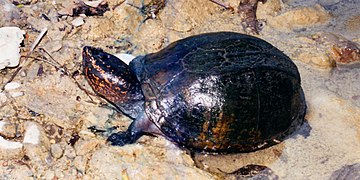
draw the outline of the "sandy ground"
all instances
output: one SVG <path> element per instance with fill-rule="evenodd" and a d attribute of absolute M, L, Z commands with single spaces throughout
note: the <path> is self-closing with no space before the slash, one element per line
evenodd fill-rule
<path fill-rule="evenodd" d="M 265 4 L 259 3 L 257 17 L 263 25 L 258 37 L 264 39 L 283 51 L 296 63 L 300 71 L 308 107 L 306 118 L 308 122 L 301 130 L 285 141 L 273 147 L 252 153 L 225 155 L 212 155 L 196 154 L 193 158 L 184 150 L 180 149 L 162 137 L 143 136 L 137 143 L 120 147 L 113 147 L 106 144 L 104 137 L 97 136 L 86 128 L 93 125 L 102 128 L 118 125 L 122 129 L 126 129 L 131 120 L 117 113 L 99 97 L 92 95 L 92 91 L 81 73 L 81 48 L 86 45 L 97 46 L 111 53 L 130 53 L 136 56 L 158 51 L 173 41 L 192 35 L 208 32 L 224 31 L 245 32 L 238 14 L 205 0 L 182 1 L 168 0 L 163 9 L 152 19 L 142 22 L 145 17 L 138 9 L 128 4 L 143 6 L 141 1 L 109 1 L 109 10 L 102 16 L 71 16 L 73 1 L 48 1 L 26 0 L 12 2 L 18 6 L 12 11 L 13 16 L 0 12 L 3 18 L 0 22 L 0 26 L 17 26 L 28 33 L 21 51 L 25 56 L 41 29 L 48 27 L 48 32 L 29 59 L 22 58 L 22 63 L 29 62 L 15 78 L 13 88 L 8 88 L 0 94 L 0 179 L 225 179 L 243 178 L 234 173 L 227 174 L 249 164 L 262 165 L 272 169 L 260 177 L 267 179 L 335 179 L 342 177 L 349 179 L 360 178 L 360 71 L 359 67 L 360 19 L 360 1 L 320 0 L 301 1 L 287 0 L 268 0 Z M 7 68 L 0 71 L 0 82 L 3 86 L 17 68 Z M 237 8 L 238 0 L 227 0 L 224 3 Z M 80 87 L 89 91 L 90 95 L 86 94 Z M 59 64 L 49 63 L 53 59 Z"/>

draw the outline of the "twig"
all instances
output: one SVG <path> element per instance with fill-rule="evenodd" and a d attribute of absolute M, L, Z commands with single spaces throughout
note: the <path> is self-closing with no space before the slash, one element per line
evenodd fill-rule
<path fill-rule="evenodd" d="M 30 57 L 30 56 L 27 58 L 33 58 L 35 60 L 42 61 L 49 64 L 57 69 L 62 71 L 65 75 L 69 76 L 75 83 L 78 87 L 80 89 L 85 92 L 85 93 L 89 98 L 92 102 L 95 102 L 91 96 L 97 96 L 97 95 L 88 91 L 81 86 L 73 76 L 70 76 L 70 74 L 70 73 L 66 68 L 62 68 L 61 64 L 59 63 L 54 59 L 52 57 L 45 49 L 41 48 L 40 49 L 47 53 L 52 60 L 53 61 L 50 61 L 46 59 L 34 57 Z"/>
<path fill-rule="evenodd" d="M 67 75 L 69 75 L 69 72 L 64 68 L 63 67 L 59 62 L 57 62 L 47 50 L 43 48 L 40 48 L 38 49 L 44 52 L 50 57 L 53 62 L 51 62 L 51 66 L 52 64 L 56 69 L 61 71 Z M 45 60 L 49 62 L 51 61 Z"/>
<path fill-rule="evenodd" d="M 27 58 L 30 58 L 38 61 L 42 61 L 51 65 L 52 66 L 53 66 L 58 69 L 61 67 L 58 67 L 58 65 L 53 63 L 53 62 L 46 59 L 39 58 L 30 56 Z M 21 56 L 21 58 L 25 58 L 27 56 Z"/>
<path fill-rule="evenodd" d="M 234 8 L 232 6 L 224 4 L 225 3 L 220 2 L 217 0 L 209 0 L 212 2 L 226 9 L 227 10 L 235 11 L 234 10 Z"/>

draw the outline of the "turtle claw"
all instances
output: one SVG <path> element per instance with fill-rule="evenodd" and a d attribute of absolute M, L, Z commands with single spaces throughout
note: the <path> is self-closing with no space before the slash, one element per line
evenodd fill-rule
<path fill-rule="evenodd" d="M 124 132 L 120 132 L 111 134 L 108 138 L 107 141 L 110 142 L 111 145 L 118 146 L 123 146 L 127 144 L 131 144 L 135 142 L 141 135 L 133 133 L 130 132 L 130 131 L 126 131 Z"/>

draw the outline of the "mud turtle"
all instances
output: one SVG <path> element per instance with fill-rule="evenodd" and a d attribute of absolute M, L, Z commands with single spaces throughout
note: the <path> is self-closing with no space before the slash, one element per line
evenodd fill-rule
<path fill-rule="evenodd" d="M 108 139 L 111 144 L 120 146 L 134 142 L 141 136 L 147 133 L 161 135 L 181 146 L 193 150 L 209 152 L 246 152 L 253 151 L 273 145 L 280 142 L 302 124 L 306 109 L 305 99 L 300 82 L 300 76 L 296 66 L 285 54 L 265 41 L 258 38 L 242 34 L 230 32 L 218 32 L 192 36 L 175 42 L 158 52 L 137 57 L 127 65 L 116 57 L 105 52 L 101 49 L 87 46 L 83 48 L 83 61 L 84 73 L 89 83 L 96 92 L 110 102 L 120 111 L 134 120 L 127 131 L 112 134 Z"/>

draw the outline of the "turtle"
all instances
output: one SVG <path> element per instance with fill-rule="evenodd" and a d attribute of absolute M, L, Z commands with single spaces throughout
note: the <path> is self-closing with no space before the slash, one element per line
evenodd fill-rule
<path fill-rule="evenodd" d="M 112 133 L 107 140 L 110 144 L 121 146 L 134 143 L 143 135 L 149 134 L 163 136 L 180 147 L 194 151 L 210 153 L 230 153 L 251 152 L 277 144 L 284 140 L 292 134 L 302 125 L 306 111 L 305 95 L 301 86 L 301 78 L 297 67 L 289 57 L 268 42 L 259 38 L 235 32 L 213 32 L 195 35 L 173 42 L 158 52 L 136 57 L 128 64 L 99 48 L 87 46 L 83 47 L 83 72 L 90 85 L 96 93 L 108 101 L 119 111 L 133 120 L 126 131 Z"/>

